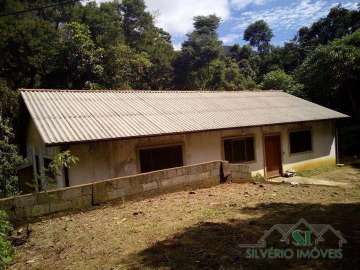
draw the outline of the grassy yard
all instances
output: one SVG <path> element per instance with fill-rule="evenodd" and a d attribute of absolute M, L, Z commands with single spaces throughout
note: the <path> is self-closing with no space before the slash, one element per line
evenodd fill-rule
<path fill-rule="evenodd" d="M 315 177 L 351 182 L 354 187 L 348 188 L 317 186 L 296 186 L 266 183 L 224 184 L 212 188 L 169 194 L 138 202 L 115 203 L 98 207 L 86 212 L 73 213 L 65 216 L 52 216 L 31 224 L 32 232 L 29 239 L 24 245 L 17 247 L 16 254 L 12 269 L 359 269 L 360 231 L 360 186 L 356 181 L 360 181 L 360 169 L 355 167 L 343 167 L 318 173 Z M 265 230 L 278 223 L 295 223 L 302 217 L 311 223 L 328 223 L 342 232 L 348 242 L 344 247 L 344 259 L 339 261 L 317 260 L 310 261 L 290 260 L 249 260 L 244 257 L 244 252 L 236 246 L 241 243 L 255 243 L 262 235 Z"/>

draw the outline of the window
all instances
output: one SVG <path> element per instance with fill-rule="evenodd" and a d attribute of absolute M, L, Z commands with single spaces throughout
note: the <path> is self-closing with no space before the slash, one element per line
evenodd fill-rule
<path fill-rule="evenodd" d="M 144 149 L 140 149 L 139 153 L 140 157 L 140 162 L 141 172 L 147 172 L 151 171 L 164 169 L 169 168 L 183 166 L 182 147 L 181 145 L 177 145 L 173 146 L 167 146 L 156 148 Z"/>
<path fill-rule="evenodd" d="M 243 162 L 254 161 L 255 159 L 254 142 L 254 138 L 252 137 L 245 137 L 247 138 L 228 139 L 224 140 L 224 146 L 225 160 L 229 161 L 231 163 L 238 163 Z"/>
<path fill-rule="evenodd" d="M 311 130 L 300 130 L 302 131 L 298 131 L 290 132 L 289 136 L 290 144 L 290 153 L 299 153 L 303 152 L 312 151 L 312 141 Z"/>

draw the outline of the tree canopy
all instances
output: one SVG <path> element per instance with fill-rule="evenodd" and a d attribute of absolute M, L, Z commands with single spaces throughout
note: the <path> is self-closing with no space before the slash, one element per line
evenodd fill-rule
<path fill-rule="evenodd" d="M 264 52 L 268 50 L 269 48 L 270 42 L 273 36 L 273 32 L 272 31 L 268 25 L 264 20 L 258 20 L 247 27 L 244 33 L 244 40 L 249 41 L 250 45 L 253 46 L 257 48 L 259 52 Z"/>
<path fill-rule="evenodd" d="M 360 69 L 360 9 L 347 9 L 341 6 L 333 7 L 327 15 L 308 26 L 300 28 L 294 38 L 280 46 L 276 46 L 271 43 L 274 33 L 265 20 L 250 22 L 243 35 L 244 45 L 224 46 L 217 33 L 222 19 L 214 15 L 193 17 L 193 31 L 187 34 L 180 51 L 175 51 L 172 45 L 170 34 L 156 26 L 154 16 L 147 11 L 144 0 L 128 0 L 99 3 L 94 1 L 83 3 L 76 1 L 62 4 L 54 0 L 8 0 L 0 2 L 0 10 L 3 15 L 30 8 L 53 4 L 57 4 L 50 8 L 36 10 L 20 14 L 0 17 L 0 153 L 8 153 L 1 156 L 3 168 L 0 176 L 1 192 L 16 192 L 15 168 L 20 162 L 12 130 L 20 117 L 17 88 L 141 89 L 234 90 L 271 89 L 282 90 L 351 115 L 355 119 L 360 120 L 360 93 L 358 89 Z M 16 134 L 22 133 L 15 129 Z"/>

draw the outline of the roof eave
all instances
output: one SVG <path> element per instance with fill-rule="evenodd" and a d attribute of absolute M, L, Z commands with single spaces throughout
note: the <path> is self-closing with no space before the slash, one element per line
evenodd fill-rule
<path fill-rule="evenodd" d="M 131 139 L 142 138 L 162 136 L 185 134 L 205 132 L 221 130 L 226 130 L 246 128 L 265 126 L 283 125 L 290 124 L 297 124 L 302 123 L 317 122 L 331 120 L 336 120 L 352 118 L 349 116 L 344 114 L 344 116 L 339 116 L 339 117 L 319 119 L 302 121 L 295 121 L 278 123 L 268 124 L 250 125 L 244 126 L 209 129 L 189 131 L 173 132 L 168 133 L 139 135 L 135 136 L 120 137 L 106 138 L 86 140 L 71 141 L 57 142 L 45 142 L 45 146 L 59 146 L 63 145 L 84 144 L 94 142 L 100 142 L 120 140 L 127 140 Z"/>

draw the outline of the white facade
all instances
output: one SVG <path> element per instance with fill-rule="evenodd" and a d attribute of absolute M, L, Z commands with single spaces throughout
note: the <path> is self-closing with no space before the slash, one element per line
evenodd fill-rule
<path fill-rule="evenodd" d="M 73 167 L 69 169 L 69 181 L 71 186 L 81 184 L 122 176 L 140 173 L 138 150 L 144 147 L 178 144 L 182 144 L 184 165 L 189 165 L 204 162 L 224 159 L 223 140 L 231 137 L 254 136 L 255 160 L 247 163 L 253 175 L 259 174 L 264 175 L 264 135 L 269 134 L 279 134 L 281 138 L 281 155 L 283 172 L 289 169 L 301 170 L 314 168 L 324 165 L 335 164 L 336 160 L 334 122 L 330 120 L 319 121 L 296 124 L 289 124 L 226 130 L 220 130 L 172 135 L 128 139 L 124 140 L 102 141 L 78 144 L 71 144 L 67 146 L 71 153 L 79 158 L 79 162 Z M 312 151 L 290 155 L 289 142 L 289 132 L 300 129 L 311 129 L 312 137 Z M 42 156 L 50 156 L 59 151 L 60 147 L 45 147 L 32 121 L 28 137 L 28 155 L 30 159 L 35 155 Z M 58 176 L 58 186 L 64 186 L 64 177 Z"/>

